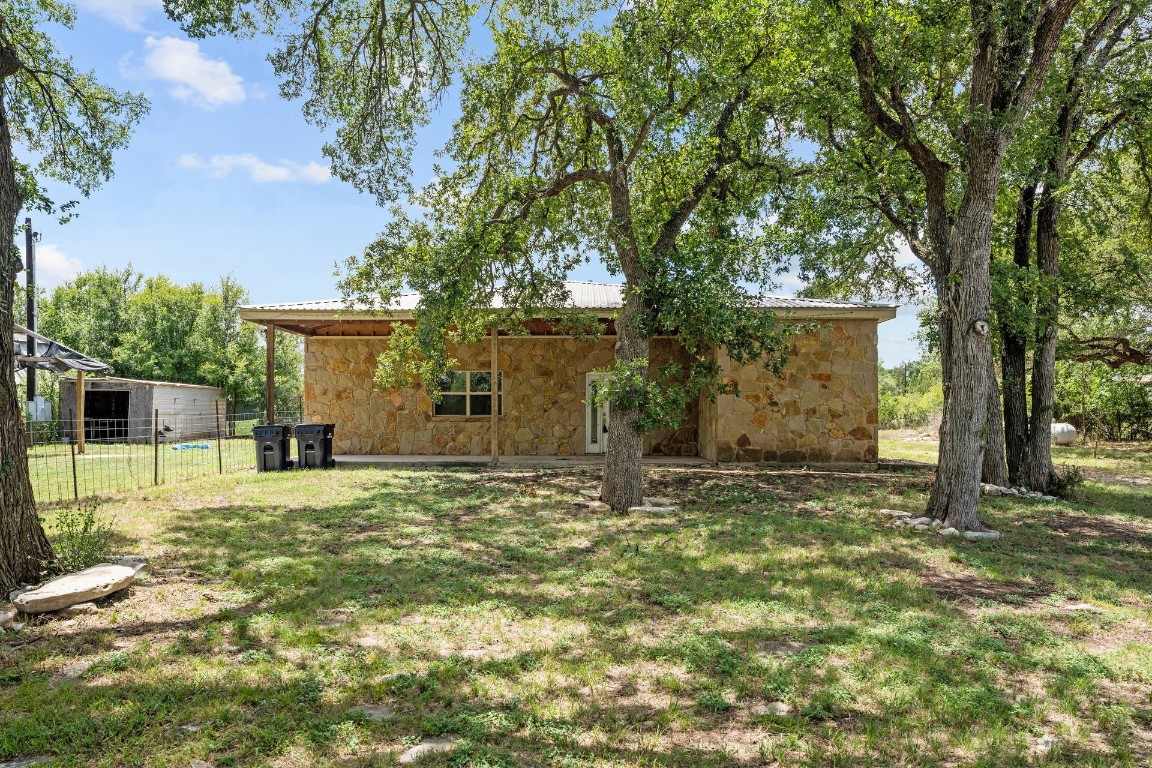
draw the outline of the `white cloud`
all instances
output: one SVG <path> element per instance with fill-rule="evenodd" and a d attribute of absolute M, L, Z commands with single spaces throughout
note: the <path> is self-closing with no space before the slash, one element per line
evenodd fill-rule
<path fill-rule="evenodd" d="M 82 271 L 83 267 L 80 261 L 66 255 L 55 244 L 45 243 L 36 245 L 35 253 L 36 281 L 38 286 L 46 290 L 50 290 L 74 278 Z"/>
<path fill-rule="evenodd" d="M 143 23 L 146 17 L 152 13 L 162 9 L 162 0 L 75 0 L 75 4 L 82 11 L 90 11 L 117 25 L 133 31 L 143 31 Z"/>
<path fill-rule="evenodd" d="M 149 36 L 144 40 L 148 51 L 144 59 L 147 76 L 169 83 L 169 92 L 173 97 L 211 109 L 226 104 L 240 103 L 246 98 L 246 91 L 242 77 L 234 73 L 226 61 L 208 58 L 201 50 L 198 43 L 173 37 L 160 37 Z"/>
<path fill-rule="evenodd" d="M 895 238 L 897 242 L 897 251 L 895 257 L 895 264 L 899 266 L 918 266 L 922 263 L 914 254 L 908 242 L 901 236 L 897 235 Z"/>
<path fill-rule="evenodd" d="M 303 182 L 317 184 L 326 183 L 332 178 L 329 166 L 310 161 L 303 164 L 291 161 L 267 162 L 252 154 L 218 155 L 205 159 L 195 154 L 183 154 L 177 160 L 179 167 L 188 170 L 202 170 L 215 179 L 229 176 L 234 170 L 247 173 L 252 182 L 263 183 Z"/>

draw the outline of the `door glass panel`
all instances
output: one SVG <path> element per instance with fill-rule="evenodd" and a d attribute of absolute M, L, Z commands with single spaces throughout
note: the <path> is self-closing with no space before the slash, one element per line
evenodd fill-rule
<path fill-rule="evenodd" d="M 588 393 L 588 400 L 590 431 L 589 442 L 593 445 L 598 445 L 601 428 L 599 420 L 600 412 L 599 406 L 595 403 L 595 399 L 597 391 L 597 382 L 593 381 L 589 382 Z"/>

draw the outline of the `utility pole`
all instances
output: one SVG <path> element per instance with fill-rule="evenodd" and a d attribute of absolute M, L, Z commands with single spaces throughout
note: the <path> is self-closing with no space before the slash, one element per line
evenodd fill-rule
<path fill-rule="evenodd" d="M 33 232 L 31 218 L 25 218 L 26 250 L 26 327 L 31 333 L 36 331 L 35 306 L 36 302 L 35 263 L 35 242 L 38 238 L 38 233 Z M 34 404 L 37 394 L 36 368 L 31 364 L 26 370 L 26 378 L 27 398 L 30 415 L 34 413 Z M 29 357 L 36 357 L 36 344 L 34 338 L 30 333 L 27 337 L 27 353 Z"/>

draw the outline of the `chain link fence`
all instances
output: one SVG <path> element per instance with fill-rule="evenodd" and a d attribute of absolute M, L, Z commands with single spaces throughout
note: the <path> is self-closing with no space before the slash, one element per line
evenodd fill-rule
<path fill-rule="evenodd" d="M 174 483 L 208 475 L 253 470 L 256 462 L 252 431 L 254 426 L 268 424 L 264 416 L 257 413 L 174 417 L 156 413 L 149 419 L 84 419 L 82 442 L 79 426 L 74 418 L 68 417 L 59 421 L 27 423 L 29 469 L 36 502 L 42 506 L 104 496 L 126 491 Z M 277 413 L 276 424 L 294 424 L 299 422 L 299 413 Z"/>

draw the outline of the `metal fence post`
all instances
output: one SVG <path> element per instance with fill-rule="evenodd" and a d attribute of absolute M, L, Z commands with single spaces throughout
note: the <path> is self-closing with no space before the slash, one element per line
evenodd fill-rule
<path fill-rule="evenodd" d="M 219 406 L 219 400 L 214 401 L 215 409 L 217 445 L 218 469 L 219 474 L 223 475 L 222 442 L 222 435 Z"/>
<path fill-rule="evenodd" d="M 76 441 L 74 439 L 69 441 L 71 453 L 71 463 L 74 492 L 74 498 L 77 503 L 79 502 L 78 481 L 76 459 Z M 75 428 L 75 412 L 70 412 L 71 418 Z"/>
<path fill-rule="evenodd" d="M 154 410 L 153 428 L 152 432 L 154 455 L 154 486 L 159 486 L 159 436 L 158 409 Z"/>

